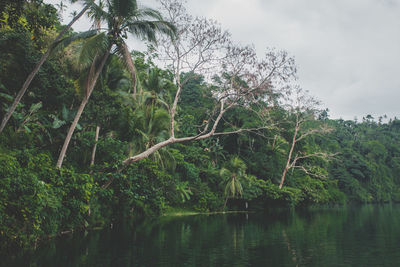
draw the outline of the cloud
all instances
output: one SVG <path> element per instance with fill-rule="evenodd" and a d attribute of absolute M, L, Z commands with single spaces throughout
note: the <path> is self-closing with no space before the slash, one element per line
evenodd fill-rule
<path fill-rule="evenodd" d="M 243 44 L 253 43 L 261 56 L 266 47 L 273 47 L 286 50 L 296 58 L 299 74 L 299 84 L 322 101 L 331 111 L 331 117 L 350 119 L 371 114 L 377 117 L 384 114 L 391 116 L 399 116 L 400 111 L 396 100 L 400 98 L 400 77 L 399 73 L 400 51 L 400 6 L 396 0 L 245 0 L 187 0 L 189 13 L 215 19 L 231 32 L 234 40 Z M 88 20 L 78 23 L 75 29 L 83 29 L 88 27 Z M 129 40 L 131 48 L 141 48 L 140 43 Z M 156 7 L 155 0 L 143 3 L 151 7 Z M 57 0 L 47 0 L 46 2 L 57 2 Z"/>
<path fill-rule="evenodd" d="M 361 117 L 370 114 L 380 115 L 385 113 L 392 116 L 399 114 L 398 105 L 393 99 L 400 99 L 400 77 L 397 73 L 400 59 L 400 36 L 398 32 L 400 25 L 399 6 L 395 1 L 385 0 L 354 0 L 350 1 L 342 0 L 331 1 L 325 0 L 275 0 L 263 1 L 259 0 L 243 1 L 230 0 L 206 1 L 200 1 L 190 0 L 189 6 L 193 12 L 216 19 L 233 33 L 233 38 L 243 43 L 254 43 L 260 52 L 266 47 L 274 47 L 286 50 L 295 56 L 299 68 L 300 84 L 320 99 L 331 111 L 331 115 L 336 118 L 340 117 L 351 119 L 355 116 Z"/>

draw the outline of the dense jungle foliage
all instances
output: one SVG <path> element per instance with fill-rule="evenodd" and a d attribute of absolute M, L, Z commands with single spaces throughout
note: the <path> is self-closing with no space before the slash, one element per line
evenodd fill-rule
<path fill-rule="evenodd" d="M 331 120 L 326 109 L 308 115 L 309 111 L 294 112 L 283 105 L 273 105 L 268 110 L 268 127 L 255 131 L 243 131 L 235 134 L 217 135 L 201 140 L 172 144 L 157 151 L 144 159 L 125 166 L 122 162 L 128 157 L 143 151 L 168 138 L 170 127 L 170 108 L 177 90 L 171 70 L 158 67 L 154 62 L 154 55 L 135 51 L 131 54 L 137 74 L 138 100 L 133 102 L 131 92 L 132 78 L 117 53 L 110 54 L 73 134 L 62 169 L 56 167 L 56 161 L 84 93 L 79 83 L 83 75 L 74 66 L 81 44 L 78 39 L 70 45 L 54 51 L 41 68 L 0 136 L 0 233 L 2 246 L 31 244 L 43 239 L 73 230 L 100 227 L 123 218 L 139 215 L 157 215 L 176 209 L 206 212 L 235 209 L 261 210 L 279 206 L 293 206 L 315 204 L 343 204 L 349 202 L 385 202 L 400 201 L 400 119 L 375 119 L 369 115 L 359 121 Z M 3 118 L 25 80 L 62 27 L 56 7 L 39 1 L 7 1 L 0 4 L 0 118 Z M 182 90 L 174 123 L 179 137 L 198 135 L 198 128 L 210 116 L 207 112 L 215 103 L 212 85 L 201 75 L 190 75 Z M 257 128 L 265 118 L 258 116 L 245 105 L 239 105 L 230 110 L 218 126 L 219 132 L 228 132 L 240 128 Z M 293 147 L 293 157 L 300 156 L 287 171 L 283 188 L 278 187 L 286 166 L 299 116 L 307 119 L 300 130 L 306 132 L 324 125 L 330 131 L 304 135 Z M 66 37 L 74 36 L 74 31 L 68 30 Z M 100 134 L 96 142 L 96 128 Z"/>

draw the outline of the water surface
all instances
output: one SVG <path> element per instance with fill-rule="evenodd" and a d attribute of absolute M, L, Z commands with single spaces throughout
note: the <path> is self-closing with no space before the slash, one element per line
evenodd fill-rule
<path fill-rule="evenodd" d="M 54 240 L 29 253 L 21 253 L 16 257 L 5 258 L 0 265 L 9 266 L 400 266 L 400 205 L 366 205 L 354 207 L 272 212 L 260 214 L 201 215 L 181 217 L 165 217 L 132 224 L 116 225 L 111 229 L 76 234 Z"/>

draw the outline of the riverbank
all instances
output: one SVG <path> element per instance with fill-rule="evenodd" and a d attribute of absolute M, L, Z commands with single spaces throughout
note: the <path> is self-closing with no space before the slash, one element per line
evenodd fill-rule
<path fill-rule="evenodd" d="M 201 212 L 192 210 L 188 210 L 177 208 L 168 208 L 166 211 L 161 214 L 162 217 L 171 216 L 178 216 L 176 217 L 183 216 L 202 215 L 206 215 L 225 214 L 233 214 L 238 213 L 236 214 L 243 213 L 254 213 L 254 211 L 248 211 L 250 210 L 245 211 L 241 210 L 220 211 L 206 212 Z"/>

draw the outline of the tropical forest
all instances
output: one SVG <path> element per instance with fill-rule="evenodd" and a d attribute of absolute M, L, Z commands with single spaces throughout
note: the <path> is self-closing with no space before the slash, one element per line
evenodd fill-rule
<path fill-rule="evenodd" d="M 266 48 L 260 57 L 252 44 L 236 43 L 229 32 L 214 20 L 190 14 L 181 0 L 159 0 L 157 9 L 146 7 L 145 1 L 127 0 L 97 0 L 63 1 L 69 3 L 78 2 L 82 8 L 66 21 L 61 22 L 62 7 L 39 0 L 1 0 L 0 8 L 0 249 L 34 247 L 52 239 L 77 232 L 106 228 L 131 218 L 152 218 L 176 214 L 214 214 L 234 212 L 265 212 L 273 208 L 287 210 L 308 207 L 338 207 L 355 204 L 395 203 L 400 201 L 400 119 L 365 114 L 360 120 L 330 119 L 329 110 L 304 88 L 298 85 L 298 68 L 293 55 L 278 48 Z M 85 31 L 74 31 L 74 24 L 83 18 L 90 20 Z M 128 40 L 133 40 L 147 48 L 139 50 Z"/>

